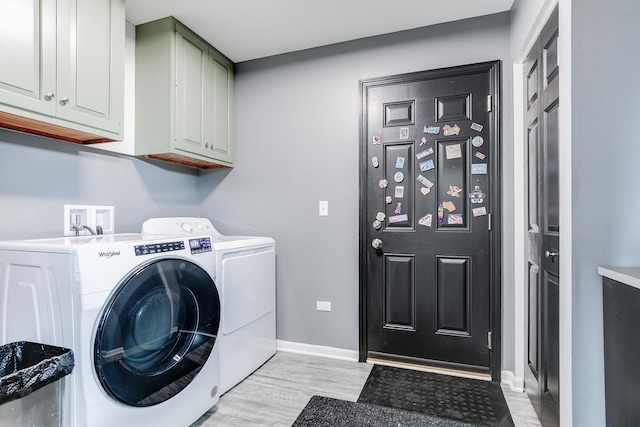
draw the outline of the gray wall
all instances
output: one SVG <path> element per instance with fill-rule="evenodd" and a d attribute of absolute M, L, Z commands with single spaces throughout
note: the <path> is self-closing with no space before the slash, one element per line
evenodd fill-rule
<path fill-rule="evenodd" d="M 521 52 L 520 51 L 532 32 L 537 20 L 540 16 L 541 10 L 554 0 L 514 0 L 511 10 L 511 55 L 512 59 L 516 59 Z"/>
<path fill-rule="evenodd" d="M 171 165 L 164 165 L 128 157 L 99 152 L 92 148 L 8 131 L 0 130 L 0 240 L 51 237 L 61 236 L 63 231 L 63 204 L 115 205 L 115 232 L 139 232 L 142 222 L 149 217 L 165 215 L 198 215 L 200 211 L 197 189 L 198 183 L 197 171 Z"/>
<path fill-rule="evenodd" d="M 214 219 L 224 233 L 253 233 L 273 236 L 277 244 L 278 339 L 357 350 L 358 346 L 358 266 L 359 140 L 358 125 L 359 79 L 500 59 L 504 61 L 503 78 L 503 158 L 511 159 L 511 97 L 509 17 L 507 13 L 372 38 L 242 63 L 236 68 L 236 167 L 230 171 L 210 171 L 201 174 L 200 185 L 203 212 Z M 505 216 L 504 237 L 504 333 L 504 367 L 513 368 L 513 225 L 510 214 Z M 512 212 L 512 164 L 504 166 L 504 212 Z M 316 300 L 332 301 L 333 312 L 316 312 Z M 329 217 L 318 217 L 318 200 L 329 200 Z"/>
<path fill-rule="evenodd" d="M 189 169 L 122 156 L 52 140 L 0 130 L 0 239 L 59 236 L 62 230 L 63 204 L 95 204 L 116 206 L 116 232 L 136 232 L 148 217 L 174 215 L 204 215 L 212 218 L 223 233 L 270 235 L 276 239 L 278 252 L 278 339 L 356 350 L 358 346 L 358 80 L 395 74 L 499 59 L 503 61 L 503 159 L 511 159 L 511 86 L 509 52 L 509 14 L 500 14 L 362 40 L 239 64 L 236 77 L 236 169 L 196 173 Z M 513 369 L 513 288 L 512 255 L 513 227 L 510 214 L 504 216 L 504 369 Z M 504 191 L 503 212 L 512 212 L 512 164 L 503 166 Z M 325 314 L 315 310 L 315 300 L 331 300 L 334 311 Z M 318 217 L 318 200 L 329 200 L 329 217 Z"/>
<path fill-rule="evenodd" d="M 573 426 L 604 425 L 603 355 L 601 278 L 597 275 L 597 265 L 637 266 L 639 262 L 640 223 L 635 216 L 640 210 L 640 200 L 635 189 L 640 179 L 640 134 L 637 127 L 640 110 L 640 25 L 640 3 L 636 0 L 617 0 L 613 2 L 604 2 L 597 0 L 573 0 L 572 5 L 572 163 L 573 283 Z"/>

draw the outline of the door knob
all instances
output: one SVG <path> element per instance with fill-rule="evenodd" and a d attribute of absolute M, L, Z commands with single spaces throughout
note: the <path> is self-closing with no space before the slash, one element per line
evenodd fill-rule
<path fill-rule="evenodd" d="M 63 106 L 65 106 L 69 101 L 70 100 L 66 97 L 64 97 L 60 100 L 60 104 Z"/>
<path fill-rule="evenodd" d="M 381 240 L 376 238 L 377 239 L 373 239 L 372 244 L 371 242 L 373 248 L 377 250 L 381 249 L 382 247 L 382 242 Z"/>
<path fill-rule="evenodd" d="M 545 256 L 546 258 L 550 258 L 558 256 L 559 254 L 558 252 L 552 251 L 551 252 L 547 250 L 546 252 L 545 250 Z"/>
<path fill-rule="evenodd" d="M 44 97 L 46 101 L 50 101 L 55 98 L 55 94 L 52 92 L 48 92 Z"/>

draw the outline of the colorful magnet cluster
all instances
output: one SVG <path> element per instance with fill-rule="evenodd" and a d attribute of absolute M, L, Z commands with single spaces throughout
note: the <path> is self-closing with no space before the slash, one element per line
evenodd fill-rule
<path fill-rule="evenodd" d="M 445 210 L 446 212 L 446 225 L 464 225 L 464 215 L 458 212 L 454 213 L 457 209 L 455 203 L 455 199 L 461 198 L 464 183 L 460 182 L 450 183 L 442 183 L 448 187 L 445 193 L 452 198 L 445 201 L 439 206 L 438 216 L 439 224 L 445 223 Z M 455 168 L 459 167 L 460 162 L 463 158 L 463 145 L 458 142 L 452 142 L 444 145 L 444 154 L 445 160 L 451 164 L 451 168 Z M 455 124 L 452 126 L 446 124 L 443 128 L 444 136 L 460 135 L 461 127 Z"/>
<path fill-rule="evenodd" d="M 426 136 L 421 137 L 419 144 L 420 148 L 416 155 L 419 171 L 416 179 L 420 185 L 419 192 L 424 196 L 428 196 L 435 184 L 428 177 L 422 174 L 437 169 L 434 159 L 429 157 L 434 154 L 434 147 L 429 145 L 427 135 L 441 135 L 445 137 L 460 135 L 462 129 L 456 122 L 442 126 L 424 125 L 423 132 Z M 437 210 L 437 220 L 439 224 L 456 225 L 464 225 L 465 220 L 463 214 L 457 211 L 455 199 L 461 200 L 462 195 L 465 194 L 462 183 L 445 183 L 448 187 L 446 193 L 452 200 L 446 200 L 439 204 Z M 477 134 L 471 138 L 474 159 L 471 163 L 471 175 L 488 175 L 487 154 L 481 150 L 484 145 L 484 139 L 481 135 Z M 391 224 L 404 222 L 409 220 L 408 214 L 403 212 L 403 202 L 399 200 L 395 200 L 395 204 L 392 215 L 388 216 L 379 211 L 372 225 L 377 231 L 383 227 L 385 219 Z M 452 143 L 444 145 L 445 151 L 444 155 L 446 160 L 463 159 L 463 146 L 459 143 Z M 405 179 L 405 165 L 408 160 L 404 157 L 398 156 L 395 160 L 395 168 L 399 169 L 393 174 L 393 181 L 397 184 L 403 183 Z M 474 205 L 481 205 L 486 200 L 486 196 L 481 187 L 480 179 L 468 195 L 470 202 Z M 387 205 L 394 203 L 394 199 L 401 199 L 405 198 L 405 185 L 395 185 L 391 195 L 386 195 L 384 200 Z M 432 228 L 434 214 L 427 213 L 418 220 L 418 224 Z M 485 206 L 474 206 L 472 212 L 474 217 L 487 215 L 487 210 Z M 401 127 L 398 136 L 401 141 L 409 139 L 410 129 L 406 127 Z M 471 130 L 479 133 L 483 131 L 484 125 L 473 121 L 469 126 Z M 389 185 L 389 180 L 385 178 L 379 180 L 378 184 L 381 189 L 386 189 Z M 382 137 L 377 135 L 372 137 L 372 145 L 382 145 Z M 378 168 L 380 164 L 378 157 L 372 157 L 371 162 L 374 168 Z"/>
<path fill-rule="evenodd" d="M 393 215 L 386 216 L 384 212 L 378 212 L 375 219 L 372 222 L 372 226 L 375 230 L 379 230 L 383 227 L 385 219 L 391 224 L 405 222 L 409 220 L 408 214 L 403 212 L 403 205 L 402 201 L 405 195 L 405 186 L 401 184 L 405 181 L 405 167 L 407 163 L 407 158 L 403 156 L 397 156 L 395 159 L 395 167 L 397 170 L 392 177 L 383 178 L 378 181 L 379 188 L 384 190 L 388 188 L 392 178 L 395 184 L 392 193 L 385 196 L 384 200 L 387 205 L 392 204 L 394 199 L 401 199 L 396 201 L 395 208 L 393 208 Z M 409 138 L 409 128 L 400 128 L 399 138 L 403 140 Z M 382 145 L 382 136 L 376 135 L 371 140 L 373 145 Z M 378 157 L 374 156 L 371 159 L 371 163 L 374 168 L 378 168 L 381 162 Z"/>
<path fill-rule="evenodd" d="M 471 144 L 474 150 L 474 158 L 480 161 L 485 161 L 487 158 L 487 154 L 481 150 L 484 145 L 484 138 L 480 135 L 475 135 L 471 140 Z M 480 179 L 476 179 L 477 185 L 474 185 L 473 190 L 469 192 L 468 196 L 473 206 L 474 205 L 479 205 L 484 203 L 486 196 L 481 187 L 481 183 Z M 476 163 L 472 162 L 471 167 L 471 175 L 488 175 L 488 164 L 485 162 L 480 162 Z M 472 210 L 473 217 L 486 216 L 488 212 L 485 206 L 474 206 Z M 474 122 L 470 126 L 471 129 L 479 133 L 484 129 L 484 125 Z"/>
<path fill-rule="evenodd" d="M 402 201 L 396 201 L 396 205 L 392 215 L 388 217 L 389 224 L 393 224 L 408 221 L 408 214 L 402 212 Z M 394 181 L 398 184 L 402 183 L 404 180 L 404 171 L 406 160 L 405 156 L 397 156 L 395 160 L 395 168 L 399 170 L 394 173 Z M 404 199 L 405 185 L 396 185 L 394 189 L 394 199 Z M 409 128 L 400 128 L 400 139 L 408 139 Z M 392 203 L 393 199 L 389 200 L 388 197 L 385 201 L 388 203 Z"/>

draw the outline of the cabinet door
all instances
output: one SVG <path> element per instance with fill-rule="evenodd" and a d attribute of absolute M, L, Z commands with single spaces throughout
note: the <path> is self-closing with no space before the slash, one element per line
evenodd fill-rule
<path fill-rule="evenodd" d="M 199 155 L 206 155 L 204 130 L 205 126 L 204 120 L 206 66 L 208 51 L 208 46 L 189 32 L 184 30 L 178 25 L 176 29 L 176 96 L 175 115 L 176 123 L 175 148 Z"/>
<path fill-rule="evenodd" d="M 45 95 L 51 92 L 55 97 L 56 79 L 55 71 L 56 55 L 56 0 L 1 0 L 0 5 L 0 52 L 2 52 L 3 61 L 0 67 L 0 110 L 20 115 L 20 109 L 53 116 L 55 112 L 55 99 L 46 100 Z"/>
<path fill-rule="evenodd" d="M 222 161 L 232 163 L 233 159 L 231 131 L 232 127 L 233 89 L 233 72 L 228 65 L 223 64 L 216 59 L 217 54 L 210 50 L 207 62 L 208 77 L 207 82 L 207 102 L 205 112 L 205 122 L 206 126 L 205 139 L 205 147 L 209 148 L 207 156 Z"/>
<path fill-rule="evenodd" d="M 124 0 L 58 0 L 58 60 L 57 67 L 58 81 L 57 116 L 65 120 L 108 131 L 120 135 L 122 131 L 123 110 L 124 50 L 125 18 L 124 13 Z"/>

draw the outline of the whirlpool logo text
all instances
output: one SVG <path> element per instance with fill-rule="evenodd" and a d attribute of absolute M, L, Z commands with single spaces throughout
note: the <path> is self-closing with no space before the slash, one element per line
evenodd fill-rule
<path fill-rule="evenodd" d="M 98 255 L 102 258 L 110 258 L 114 256 L 118 256 L 120 255 L 120 251 L 119 250 L 117 251 L 99 252 Z"/>

